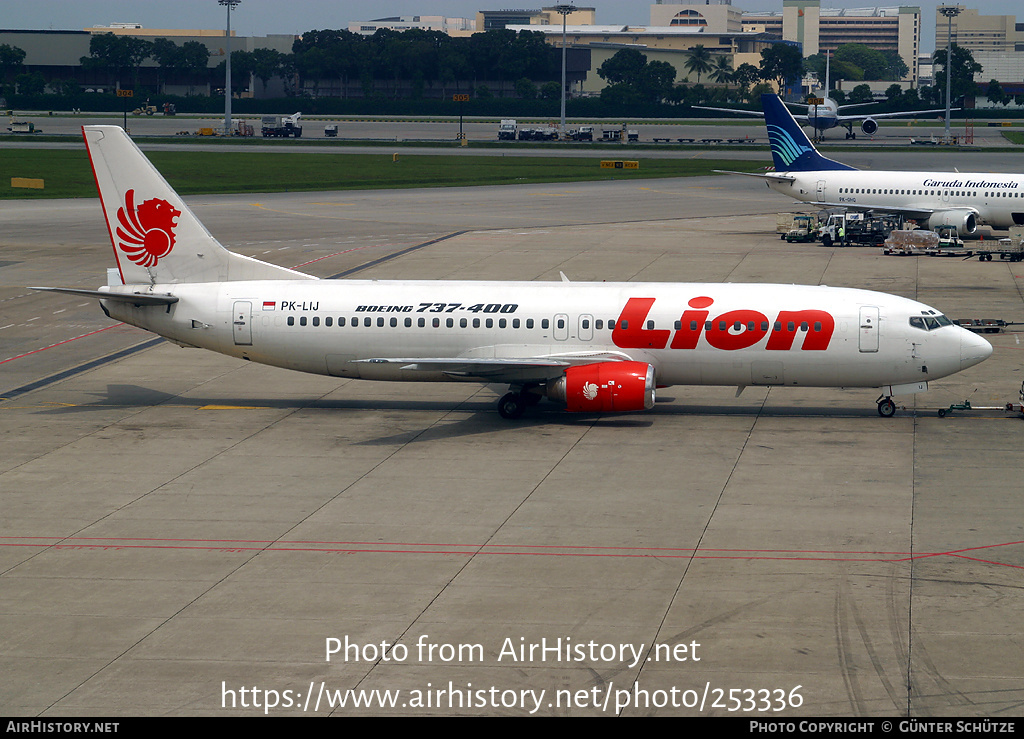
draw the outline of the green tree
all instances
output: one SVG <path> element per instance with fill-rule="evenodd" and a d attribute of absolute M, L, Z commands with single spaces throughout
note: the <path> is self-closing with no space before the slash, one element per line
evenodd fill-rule
<path fill-rule="evenodd" d="M 849 103 L 853 104 L 871 102 L 874 100 L 870 86 L 866 84 L 862 84 L 853 88 L 848 98 Z"/>
<path fill-rule="evenodd" d="M 115 35 L 111 32 L 92 36 L 90 40 L 90 55 L 80 59 L 83 68 L 102 74 L 109 83 L 112 77 L 123 86 L 130 73 L 132 80 L 132 85 L 137 87 L 140 66 L 153 52 L 153 43 L 136 37 Z"/>
<path fill-rule="evenodd" d="M 919 93 L 918 88 L 907 88 L 903 93 L 900 105 L 908 110 L 918 108 L 922 103 Z"/>
<path fill-rule="evenodd" d="M 989 83 L 986 92 L 986 99 L 993 104 L 1007 105 L 1012 100 L 1011 96 L 1007 95 L 1000 84 L 996 79 L 992 79 Z"/>
<path fill-rule="evenodd" d="M 0 84 L 2 84 L 10 72 L 17 71 L 22 66 L 27 52 L 18 47 L 6 44 L 0 45 Z"/>
<path fill-rule="evenodd" d="M 709 76 L 715 82 L 721 84 L 726 84 L 733 81 L 735 73 L 728 57 L 723 55 L 715 57 L 714 64 Z"/>
<path fill-rule="evenodd" d="M 710 50 L 706 49 L 702 44 L 699 44 L 683 52 L 684 60 L 684 66 L 689 73 L 695 73 L 697 76 L 697 84 L 700 84 L 700 76 L 709 72 L 713 69 Z"/>
<path fill-rule="evenodd" d="M 851 64 L 863 71 L 861 79 L 868 80 L 876 80 L 889 79 L 886 75 L 889 67 L 889 63 L 884 54 L 863 44 L 856 43 L 842 44 L 837 48 L 833 57 L 833 62 Z M 848 76 L 843 79 L 850 79 Z"/>
<path fill-rule="evenodd" d="M 209 50 L 205 45 L 197 41 L 186 41 L 181 47 L 177 65 L 178 69 L 189 77 L 189 94 L 193 94 L 195 81 L 198 78 L 203 78 L 207 73 L 209 62 Z"/>
<path fill-rule="evenodd" d="M 636 49 L 628 48 L 619 50 L 602 64 L 598 70 L 598 75 L 611 84 L 617 84 L 622 83 L 634 85 L 641 79 L 643 69 L 647 63 L 647 57 Z"/>
<path fill-rule="evenodd" d="M 527 77 L 523 77 L 515 82 L 515 89 L 517 96 L 523 99 L 532 100 L 537 97 L 537 86 Z"/>
<path fill-rule="evenodd" d="M 253 63 L 252 71 L 255 77 L 261 81 L 264 93 L 266 93 L 266 88 L 268 83 L 271 78 L 281 73 L 282 61 L 282 54 L 276 50 L 265 48 L 257 48 L 252 51 Z"/>
<path fill-rule="evenodd" d="M 19 94 L 28 95 L 39 95 L 45 93 L 46 80 L 40 72 L 28 73 L 18 75 L 15 79 L 16 88 Z"/>
<path fill-rule="evenodd" d="M 882 53 L 886 60 L 887 68 L 887 72 L 883 79 L 897 81 L 902 80 L 908 76 L 910 72 L 909 67 L 897 51 L 893 50 L 882 51 Z"/>
<path fill-rule="evenodd" d="M 252 51 L 237 50 L 231 52 L 232 77 L 231 82 L 233 95 L 249 90 L 251 83 L 255 62 Z M 217 66 L 214 72 L 218 81 L 226 81 L 226 61 L 222 61 Z"/>
<path fill-rule="evenodd" d="M 561 86 L 560 82 L 550 81 L 543 84 L 540 89 L 540 94 L 543 100 L 560 100 L 561 90 Z"/>
<path fill-rule="evenodd" d="M 760 52 L 762 58 L 760 64 L 760 79 L 767 81 L 774 81 L 777 85 L 780 92 L 784 89 L 787 81 L 801 77 L 803 70 L 803 60 L 800 50 L 791 44 L 776 43 Z"/>
<path fill-rule="evenodd" d="M 602 100 L 616 104 L 636 104 L 644 102 L 658 102 L 670 96 L 676 74 L 675 68 L 669 63 L 660 61 L 648 62 L 645 55 L 634 49 L 622 49 L 603 63 L 597 73 L 611 84 L 602 91 Z"/>
<path fill-rule="evenodd" d="M 976 94 L 978 87 L 974 80 L 974 75 L 983 72 L 983 67 L 975 61 L 970 51 L 953 43 L 952 47 L 951 82 L 951 98 L 955 100 L 963 96 Z M 935 85 L 939 92 L 941 102 L 946 88 L 946 49 L 936 50 L 933 56 Z"/>

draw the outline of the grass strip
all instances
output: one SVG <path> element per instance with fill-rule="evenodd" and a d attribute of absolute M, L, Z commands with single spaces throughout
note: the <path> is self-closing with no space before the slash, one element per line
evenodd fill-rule
<path fill-rule="evenodd" d="M 711 174 L 716 169 L 759 171 L 765 162 L 699 159 L 644 159 L 629 155 L 577 157 L 455 156 L 434 155 L 265 152 L 230 151 L 220 152 L 171 151 L 146 154 L 169 182 L 181 195 L 196 194 L 472 186 L 700 176 Z M 6 149 L 3 154 L 0 170 L 0 199 L 21 199 L 95 197 L 96 193 L 89 161 L 84 151 L 66 150 Z M 11 177 L 43 179 L 46 186 L 42 190 L 11 187 Z M 640 162 L 639 169 L 602 169 L 599 161 L 621 159 Z"/>

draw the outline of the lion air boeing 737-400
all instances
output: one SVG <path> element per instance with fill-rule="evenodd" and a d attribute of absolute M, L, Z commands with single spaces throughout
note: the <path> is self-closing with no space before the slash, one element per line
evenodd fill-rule
<path fill-rule="evenodd" d="M 387 381 L 464 381 L 510 385 L 497 407 L 503 418 L 514 418 L 544 396 L 564 403 L 570 412 L 636 411 L 653 407 L 656 386 L 689 385 L 847 387 L 881 388 L 878 411 L 887 417 L 895 411 L 891 395 L 924 391 L 928 382 L 980 363 L 992 353 L 989 342 L 953 324 L 939 311 L 914 300 L 863 290 L 820 286 L 722 284 L 325 280 L 224 250 L 119 126 L 87 126 L 83 130 L 118 268 L 101 289 L 39 288 L 98 298 L 107 316 L 155 333 L 184 347 L 200 347 L 247 360 L 323 375 Z"/>
<path fill-rule="evenodd" d="M 766 173 L 730 173 L 764 178 L 771 189 L 802 202 L 823 207 L 841 207 L 851 210 L 896 214 L 918 221 L 932 229 L 942 226 L 954 226 L 961 235 L 974 233 L 980 223 L 1002 231 L 1016 225 L 1024 225 L 1024 176 L 1010 174 L 908 171 L 861 171 L 822 156 L 807 138 L 788 110 L 775 94 L 764 94 L 762 100 L 775 171 Z"/>

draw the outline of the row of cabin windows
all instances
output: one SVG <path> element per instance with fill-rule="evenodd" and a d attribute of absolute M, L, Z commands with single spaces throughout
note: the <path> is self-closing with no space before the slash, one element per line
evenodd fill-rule
<path fill-rule="evenodd" d="M 287 316 L 287 326 L 320 326 L 331 327 L 336 324 L 334 317 L 306 316 Z M 499 318 L 496 322 L 499 329 L 509 328 L 520 329 L 525 324 L 525 329 L 534 329 L 535 319 L 511 319 Z M 495 319 L 461 318 L 457 320 L 459 328 L 495 328 Z M 375 321 L 372 317 L 363 317 L 362 322 L 363 327 L 383 327 L 388 326 L 395 328 L 399 326 L 399 320 L 396 316 L 389 319 L 378 316 Z M 758 329 L 758 322 L 752 321 L 745 323 L 737 321 L 732 324 L 733 331 L 754 331 Z M 336 321 L 337 327 L 359 327 L 360 317 L 354 317 L 349 321 L 344 317 L 338 317 Z M 723 332 L 729 330 L 729 322 L 718 320 L 716 329 Z M 559 330 L 567 328 L 565 318 L 557 318 L 554 323 Z M 702 326 L 705 331 L 715 330 L 715 321 L 705 321 Z M 404 317 L 403 326 L 410 329 L 414 324 L 413 317 Z M 598 319 L 593 322 L 595 329 L 602 330 L 605 326 L 605 320 Z M 427 325 L 425 317 L 418 317 L 415 322 L 417 327 L 423 328 Z M 442 319 L 436 317 L 430 320 L 432 328 L 440 328 Z M 456 319 L 448 318 L 443 320 L 446 328 L 454 328 Z M 550 329 L 550 319 L 542 319 L 539 326 L 544 330 Z M 793 332 L 797 330 L 797 324 L 791 320 L 786 326 L 786 331 Z M 777 333 L 783 330 L 783 322 L 775 321 L 772 328 Z M 799 329 L 806 332 L 812 328 L 807 321 L 799 323 Z M 590 330 L 590 319 L 581 319 L 582 330 Z M 698 331 L 698 321 L 689 321 L 689 331 Z M 813 322 L 813 332 L 822 331 L 822 322 Z M 769 331 L 769 322 L 762 321 L 759 328 L 763 332 Z M 610 330 L 615 330 L 617 322 L 609 319 L 606 326 Z M 655 322 L 649 319 L 646 324 L 646 330 L 655 330 Z M 628 320 L 618 322 L 620 330 L 628 330 Z M 673 328 L 678 331 L 683 328 L 682 320 L 676 320 Z"/>
<path fill-rule="evenodd" d="M 325 325 L 329 328 L 336 323 L 334 317 L 329 315 L 322 318 L 315 314 L 311 319 L 301 314 L 297 322 L 294 315 L 289 315 L 288 325 Z M 398 328 L 398 318 L 393 316 L 389 319 L 377 315 L 376 321 L 368 315 L 362 318 L 362 325 L 369 329 L 375 322 L 382 330 L 387 324 L 393 329 Z M 534 329 L 534 319 L 528 318 L 523 322 L 518 318 L 498 318 L 498 329 L 508 329 L 510 324 L 513 329 L 520 329 L 525 321 L 526 329 Z M 485 328 L 495 329 L 495 318 L 472 318 L 473 329 Z M 338 327 L 344 329 L 347 325 L 354 329 L 359 326 L 359 316 L 352 316 L 351 321 L 341 314 L 337 321 Z M 469 329 L 470 318 L 459 318 L 459 329 Z M 445 328 L 455 329 L 455 318 L 444 318 Z M 426 328 L 427 318 L 416 318 L 416 326 L 421 329 Z M 413 329 L 413 318 L 408 316 L 402 322 L 407 329 Z M 433 318 L 430 323 L 434 329 L 441 329 L 441 318 Z M 541 329 L 547 329 L 550 321 L 546 318 L 541 321 Z M 559 320 L 559 329 L 563 329 L 565 320 Z"/>
<path fill-rule="evenodd" d="M 839 194 L 888 194 L 911 195 L 919 195 L 934 196 L 939 194 L 939 191 L 933 190 L 916 190 L 896 189 L 874 188 L 839 188 Z M 1006 197 L 1017 198 L 1021 197 L 1021 193 L 1009 191 L 996 191 L 992 192 L 985 192 L 983 197 Z M 977 191 L 958 191 L 946 191 L 945 194 L 953 196 L 976 197 Z"/>

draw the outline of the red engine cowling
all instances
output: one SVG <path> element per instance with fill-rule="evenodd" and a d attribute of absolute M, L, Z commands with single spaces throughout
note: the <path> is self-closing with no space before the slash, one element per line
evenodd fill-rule
<path fill-rule="evenodd" d="M 546 390 L 548 397 L 566 402 L 567 410 L 575 412 L 602 412 L 642 410 L 652 408 L 655 400 L 655 382 L 653 366 L 642 362 L 626 361 L 622 362 L 606 362 L 570 367 L 560 379 L 548 383 Z"/>

